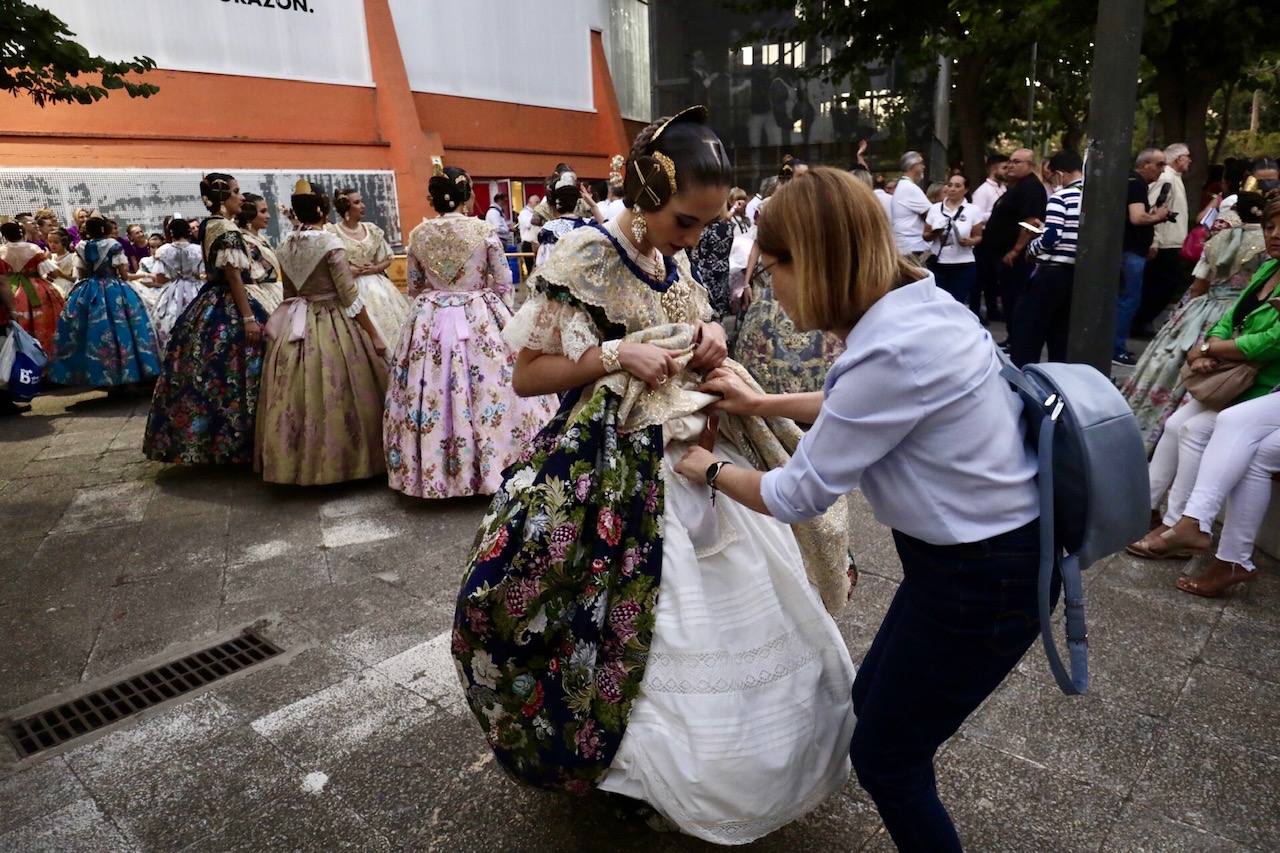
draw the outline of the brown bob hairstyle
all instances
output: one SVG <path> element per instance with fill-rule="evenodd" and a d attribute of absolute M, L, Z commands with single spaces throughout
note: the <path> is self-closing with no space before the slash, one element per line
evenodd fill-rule
<path fill-rule="evenodd" d="M 779 187 L 760 213 L 757 241 L 761 252 L 793 267 L 795 282 L 794 305 L 788 308 L 794 324 L 803 331 L 850 329 L 883 296 L 900 285 L 922 279 L 927 273 L 898 253 L 888 219 L 871 188 L 846 171 L 825 167 L 815 167 Z"/>

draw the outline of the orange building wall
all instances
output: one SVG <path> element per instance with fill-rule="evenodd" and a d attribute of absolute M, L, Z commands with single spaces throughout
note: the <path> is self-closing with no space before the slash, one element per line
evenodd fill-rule
<path fill-rule="evenodd" d="M 378 97 L 406 91 L 398 73 L 375 74 L 379 89 L 179 71 L 154 71 L 143 77 L 161 90 L 149 99 L 132 99 L 119 92 L 93 105 L 58 105 L 39 108 L 27 99 L 0 100 L 0 164 L 7 167 L 142 168 L 376 169 L 396 171 L 402 223 L 406 230 L 430 212 L 424 191 L 433 153 L 483 178 L 519 178 L 548 174 L 557 161 L 569 160 L 585 178 L 606 178 L 612 154 L 626 152 L 630 139 L 621 117 L 600 34 L 590 34 L 595 112 L 582 112 L 421 93 L 408 94 L 418 121 L 406 124 L 400 102 L 378 104 Z M 366 0 L 371 47 L 384 62 L 393 52 L 378 45 L 395 36 L 385 0 Z"/>

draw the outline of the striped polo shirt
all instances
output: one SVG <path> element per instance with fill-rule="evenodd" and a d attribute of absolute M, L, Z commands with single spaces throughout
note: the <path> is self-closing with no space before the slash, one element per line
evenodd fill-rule
<path fill-rule="evenodd" d="M 1047 201 L 1044 224 L 1046 232 L 1032 240 L 1027 249 L 1028 255 L 1040 263 L 1074 264 L 1076 260 L 1083 180 L 1077 180 L 1058 189 Z"/>

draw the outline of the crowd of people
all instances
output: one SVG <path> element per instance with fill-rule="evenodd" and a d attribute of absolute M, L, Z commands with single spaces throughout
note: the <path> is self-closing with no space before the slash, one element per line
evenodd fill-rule
<path fill-rule="evenodd" d="M 746 843 L 806 814 L 857 774 L 902 850 L 960 850 L 959 838 L 934 784 L 933 755 L 1013 668 L 1038 634 L 1038 495 L 1014 392 L 1000 376 L 1002 364 L 1065 359 L 1084 184 L 1081 156 L 1061 150 L 1040 166 L 1029 149 L 990 157 L 982 186 L 957 173 L 930 187 L 923 155 L 907 151 L 895 176 L 809 165 L 789 156 L 754 194 L 732 185 L 733 168 L 702 107 L 647 126 L 598 199 L 564 162 L 510 223 L 501 197 L 480 213 L 468 172 L 439 166 L 427 187 L 435 214 L 409 233 L 405 293 L 387 277 L 393 251 L 356 191 L 297 184 L 290 199 L 292 228 L 276 246 L 265 235 L 272 211 L 228 173 L 208 173 L 198 186 L 207 217 L 172 216 L 155 235 L 82 209 L 65 230 L 49 210 L 3 223 L 1 307 L 48 351 L 50 383 L 152 396 L 143 452 L 162 463 L 251 466 L 265 481 L 306 486 L 379 477 L 413 499 L 492 495 L 458 594 L 451 646 L 468 703 L 503 768 L 525 783 L 575 793 L 604 792 L 625 814 L 718 843 Z M 1228 511 L 1216 557 L 1177 584 L 1189 594 L 1218 595 L 1257 576 L 1251 551 L 1280 461 L 1280 193 L 1272 160 L 1226 175 L 1192 222 L 1180 178 L 1189 163 L 1185 146 L 1140 152 L 1131 177 L 1117 290 L 1116 362 L 1127 363 L 1131 324 L 1152 322 L 1177 302 L 1123 387 L 1140 420 L 1151 456 L 1152 532 L 1129 549 L 1144 558 L 1183 558 L 1211 550 L 1215 518 Z M 892 530 L 905 577 L 859 668 L 833 620 L 858 580 L 850 553 L 847 494 L 857 488 Z M 517 288 L 510 255 L 533 256 L 532 271 Z M 983 324 L 1004 317 L 1007 357 Z"/>

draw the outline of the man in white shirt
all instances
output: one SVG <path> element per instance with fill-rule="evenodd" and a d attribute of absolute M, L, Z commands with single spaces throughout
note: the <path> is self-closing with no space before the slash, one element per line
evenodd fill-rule
<path fill-rule="evenodd" d="M 922 155 L 915 151 L 907 151 L 901 159 L 902 176 L 894 190 L 890 210 L 890 218 L 899 254 L 912 256 L 922 264 L 929 251 L 929 243 L 923 238 L 924 218 L 931 206 L 927 197 L 918 184 L 926 174 L 926 164 Z"/>
<path fill-rule="evenodd" d="M 1168 304 L 1178 299 L 1190 283 L 1190 265 L 1184 262 L 1181 256 L 1181 248 L 1187 237 L 1189 212 L 1183 177 L 1192 162 L 1188 145 L 1176 142 L 1165 149 L 1165 165 L 1160 177 L 1148 187 L 1149 206 L 1153 209 L 1158 208 L 1163 194 L 1163 205 L 1169 209 L 1169 218 L 1154 226 L 1154 240 L 1145 270 L 1142 300 L 1134 319 L 1134 325 L 1139 331 L 1154 334 L 1152 328 L 1154 321 Z"/>
<path fill-rule="evenodd" d="M 623 201 L 624 187 L 621 182 L 610 182 L 607 200 L 599 205 L 599 209 L 604 222 L 612 221 L 626 209 Z"/>
<path fill-rule="evenodd" d="M 511 228 L 504 211 L 504 205 L 508 198 L 505 193 L 499 193 L 493 197 L 490 206 L 485 215 L 485 219 L 494 229 L 504 247 L 510 247 L 512 236 Z"/>
<path fill-rule="evenodd" d="M 1007 165 L 1009 159 L 1007 155 L 997 153 L 988 156 L 986 163 L 988 178 L 972 194 L 972 203 L 975 210 L 980 212 L 984 220 L 989 216 L 996 202 L 1004 193 L 1006 189 L 1004 182 Z"/>
<path fill-rule="evenodd" d="M 520 250 L 526 253 L 536 251 L 537 234 L 541 225 L 534 225 L 535 209 L 541 200 L 537 194 L 532 194 L 526 200 L 526 204 L 518 216 L 517 223 L 521 243 Z"/>

